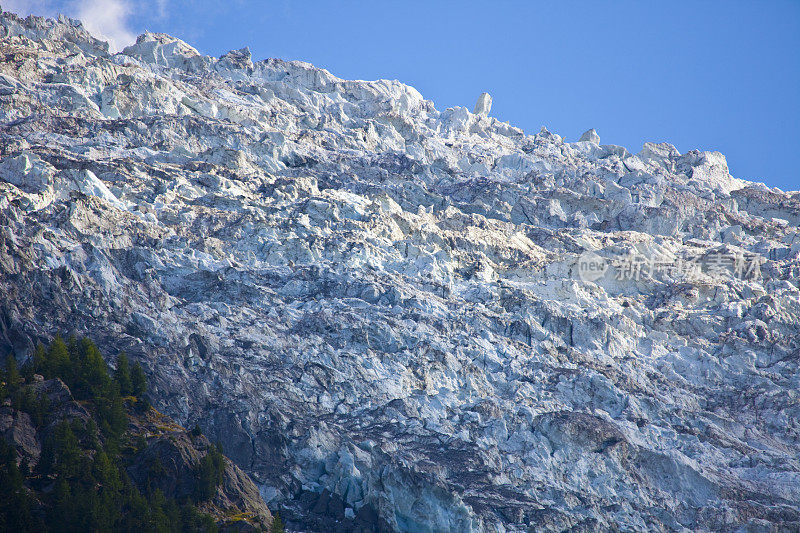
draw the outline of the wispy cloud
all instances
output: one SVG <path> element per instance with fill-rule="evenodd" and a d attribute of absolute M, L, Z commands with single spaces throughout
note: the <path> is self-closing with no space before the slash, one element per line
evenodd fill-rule
<path fill-rule="evenodd" d="M 157 12 L 159 18 L 162 19 L 166 18 L 167 14 L 167 0 L 156 0 L 156 4 Z"/>
<path fill-rule="evenodd" d="M 114 50 L 120 50 L 135 41 L 136 33 L 129 28 L 128 19 L 131 13 L 130 5 L 125 0 L 78 0 L 75 16 L 83 21 L 84 25 L 89 32 L 109 42 Z"/>
<path fill-rule="evenodd" d="M 131 26 L 131 16 L 134 11 L 131 0 L 0 0 L 4 10 L 15 12 L 21 15 L 33 14 L 52 17 L 61 12 L 71 17 L 82 20 L 87 30 L 97 37 L 108 41 L 114 50 L 119 50 L 134 42 L 137 32 Z M 167 16 L 168 0 L 152 0 L 148 2 L 141 2 L 137 3 L 138 10 L 142 11 L 142 3 L 149 4 L 144 11 L 149 11 L 149 16 L 162 19 Z"/>

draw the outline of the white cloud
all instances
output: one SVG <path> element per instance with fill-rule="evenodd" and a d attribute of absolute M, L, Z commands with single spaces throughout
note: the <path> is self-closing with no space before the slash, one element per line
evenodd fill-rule
<path fill-rule="evenodd" d="M 131 9 L 128 3 L 122 0 L 78 0 L 74 16 L 83 21 L 85 27 L 92 34 L 109 42 L 113 50 L 120 50 L 135 41 L 136 33 L 129 28 L 128 19 L 131 13 Z"/>
<path fill-rule="evenodd" d="M 158 17 L 162 19 L 166 18 L 167 14 L 167 0 L 156 0 L 156 6 Z"/>

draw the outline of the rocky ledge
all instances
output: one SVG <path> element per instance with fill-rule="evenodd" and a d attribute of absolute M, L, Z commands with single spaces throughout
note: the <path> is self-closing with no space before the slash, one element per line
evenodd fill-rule
<path fill-rule="evenodd" d="M 533 136 L 491 117 L 491 97 L 482 95 L 472 114 L 466 107 L 438 110 L 414 89 L 396 81 L 346 81 L 304 62 L 254 59 L 246 48 L 213 58 L 168 35 L 147 33 L 116 55 L 70 19 L 49 20 L 2 13 L 0 24 L 0 346 L 25 359 L 38 340 L 71 328 L 91 333 L 103 348 L 123 349 L 144 366 L 153 383 L 153 403 L 188 428 L 196 424 L 257 482 L 263 499 L 284 511 L 294 529 L 319 530 L 336 520 L 369 519 L 370 527 L 404 531 L 763 530 L 800 527 L 800 384 L 799 195 L 731 177 L 724 155 L 714 152 L 679 152 L 667 143 L 648 143 L 635 155 L 621 146 L 603 145 L 594 130 L 572 143 L 544 128 Z"/>

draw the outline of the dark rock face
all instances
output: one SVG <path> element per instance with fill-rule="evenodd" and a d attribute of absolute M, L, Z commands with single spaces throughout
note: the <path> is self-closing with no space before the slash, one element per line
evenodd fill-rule
<path fill-rule="evenodd" d="M 286 518 L 287 529 L 292 529 L 316 531 L 328 531 L 338 533 L 388 533 L 393 530 L 391 526 L 379 516 L 376 510 L 368 505 L 362 507 L 356 512 L 348 512 L 348 508 L 340 496 L 325 489 L 320 493 L 302 491 L 292 502 L 289 507 L 284 507 L 282 512 Z"/>
<path fill-rule="evenodd" d="M 731 177 L 724 156 L 716 152 L 679 153 L 672 145 L 648 143 L 635 155 L 620 146 L 600 145 L 597 133 L 572 143 L 544 129 L 534 135 L 463 107 L 438 111 L 413 88 L 394 81 L 346 81 L 305 63 L 252 59 L 245 49 L 214 59 L 167 35 L 148 34 L 115 55 L 76 24 L 4 14 L 0 16 L 0 314 L 0 351 L 26 358 L 37 341 L 74 330 L 90 335 L 109 354 L 122 350 L 147 368 L 156 406 L 188 428 L 196 424 L 254 479 L 264 500 L 285 510 L 298 529 L 363 528 L 415 531 L 724 530 L 797 527 L 800 504 L 800 408 L 797 397 L 800 356 L 800 196 Z M 153 449 L 183 472 L 202 450 L 176 434 Z M 24 421 L 5 417 L 6 435 L 25 441 Z"/>
<path fill-rule="evenodd" d="M 47 396 L 48 410 L 49 414 L 47 422 L 47 430 L 51 429 L 59 422 L 64 420 L 71 421 L 77 419 L 83 422 L 89 421 L 90 415 L 84 407 L 75 401 L 70 390 L 64 382 L 59 378 L 41 381 L 38 381 L 30 385 L 37 397 Z"/>
<path fill-rule="evenodd" d="M 7 443 L 14 447 L 18 453 L 18 462 L 25 460 L 30 468 L 35 467 L 39 460 L 44 440 L 48 437 L 59 422 L 78 420 L 84 423 L 89 420 L 90 416 L 86 409 L 74 400 L 68 387 L 59 379 L 42 381 L 40 376 L 36 376 L 39 380 L 25 386 L 33 392 L 33 397 L 37 402 L 43 397 L 47 397 L 48 413 L 41 427 L 37 428 L 29 414 L 12 407 L 11 399 L 7 399 L 4 405 L 0 407 L 0 433 Z"/>
<path fill-rule="evenodd" d="M 34 465 L 38 462 L 41 451 L 41 446 L 36 434 L 36 429 L 32 423 L 30 415 L 12 408 L 8 405 L 0 407 L 0 436 L 9 444 L 18 450 L 18 457 L 20 462 L 24 460 L 30 465 Z"/>
<path fill-rule="evenodd" d="M 150 485 L 179 500 L 195 497 L 198 490 L 198 480 L 197 471 L 200 460 L 210 451 L 210 443 L 204 435 L 195 436 L 177 427 L 174 423 L 163 417 L 153 417 L 144 421 L 134 421 L 135 433 L 150 436 L 145 449 L 137 453 L 127 468 L 130 477 L 139 487 Z M 222 483 L 211 500 L 212 504 L 220 509 L 237 509 L 241 512 L 256 516 L 263 524 L 269 524 L 272 516 L 253 481 L 239 468 L 233 463 L 226 459 Z"/>
<path fill-rule="evenodd" d="M 147 448 L 137 456 L 136 461 L 128 466 L 128 473 L 137 485 L 146 486 L 148 482 L 153 483 L 166 494 L 175 495 L 176 498 L 181 499 L 194 496 L 198 490 L 198 482 L 194 474 L 201 457 L 204 453 L 197 449 L 186 434 L 177 434 L 159 438 L 148 444 Z M 156 464 L 165 475 L 156 477 L 150 475 Z"/>

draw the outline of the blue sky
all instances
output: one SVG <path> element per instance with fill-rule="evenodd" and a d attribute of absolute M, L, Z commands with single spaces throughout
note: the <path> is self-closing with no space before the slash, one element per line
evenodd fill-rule
<path fill-rule="evenodd" d="M 306 60 L 348 79 L 393 78 L 414 86 L 440 109 L 456 105 L 472 107 L 481 91 L 489 91 L 494 99 L 492 114 L 534 134 L 543 125 L 573 141 L 587 128 L 597 128 L 603 143 L 623 145 L 635 153 L 645 141 L 672 142 L 682 153 L 691 149 L 719 150 L 726 155 L 733 175 L 789 190 L 800 190 L 800 1 L 556 2 L 339 2 L 245 1 L 127 0 L 0 0 L 2 7 L 44 13 L 63 11 L 92 18 L 94 25 L 123 41 L 146 29 L 171 33 L 211 56 L 248 45 L 256 59 L 271 57 Z"/>

